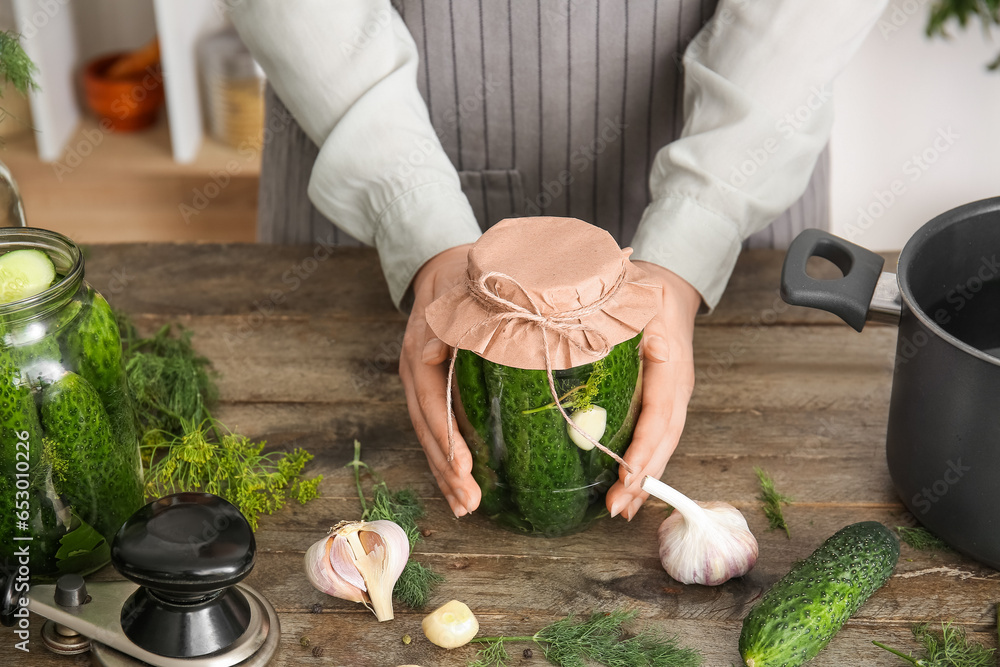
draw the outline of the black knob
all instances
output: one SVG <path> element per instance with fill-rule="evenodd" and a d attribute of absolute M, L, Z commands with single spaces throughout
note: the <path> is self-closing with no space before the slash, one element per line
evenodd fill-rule
<path fill-rule="evenodd" d="M 142 586 L 127 601 L 121 612 L 121 626 L 127 637 L 137 645 L 160 656 L 179 658 L 192 658 L 217 652 L 232 644 L 248 629 L 250 621 L 250 605 L 243 593 L 233 587 L 251 573 L 254 564 L 255 541 L 248 522 L 234 505 L 214 495 L 201 493 L 182 493 L 165 497 L 141 508 L 123 525 L 114 538 L 111 550 L 112 565 L 125 577 Z"/>
<path fill-rule="evenodd" d="M 125 577 L 140 585 L 170 596 L 189 598 L 193 595 L 208 594 L 234 585 L 248 576 L 254 565 L 255 539 L 247 521 L 236 507 L 224 499 L 206 493 L 181 493 L 162 498 L 143 507 L 125 522 L 114 538 L 111 551 L 112 565 Z"/>
<path fill-rule="evenodd" d="M 56 604 L 65 607 L 75 607 L 80 606 L 86 603 L 88 597 L 86 585 L 83 577 L 78 574 L 69 574 L 61 576 L 57 581 L 54 596 Z"/>

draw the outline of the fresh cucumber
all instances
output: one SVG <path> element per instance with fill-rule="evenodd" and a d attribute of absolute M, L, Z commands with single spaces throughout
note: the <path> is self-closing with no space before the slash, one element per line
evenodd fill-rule
<path fill-rule="evenodd" d="M 110 420 L 97 392 L 86 379 L 75 373 L 69 373 L 45 389 L 42 395 L 41 420 L 48 437 L 54 444 L 56 456 L 64 462 L 72 473 L 60 484 L 60 489 L 81 519 L 92 526 L 110 541 L 122 523 L 142 504 L 143 492 L 139 472 L 140 467 L 137 442 L 125 443 L 115 438 Z"/>
<path fill-rule="evenodd" d="M 32 536 L 31 561 L 30 565 L 33 576 L 47 576 L 56 572 L 55 555 L 58 543 L 65 530 L 58 516 L 59 507 L 53 505 L 56 494 L 51 492 L 51 469 L 44 457 L 43 434 L 34 397 L 30 387 L 24 382 L 18 362 L 20 349 L 0 347 L 0 518 L 0 565 L 12 558 L 17 544 L 12 538 L 16 534 Z M 25 463 L 27 467 L 26 476 L 19 478 L 17 473 L 25 473 Z M 18 485 L 20 478 L 28 486 Z M 25 527 L 17 526 L 24 519 Z M 24 510 L 23 504 L 26 500 L 28 509 Z M 18 498 L 18 492 L 27 492 Z"/>
<path fill-rule="evenodd" d="M 551 395 L 545 371 L 510 368 L 484 360 L 484 373 L 494 408 L 499 411 L 499 418 L 495 422 L 499 429 L 499 439 L 506 448 L 505 468 L 512 498 L 521 517 L 531 526 L 532 532 L 548 535 L 557 535 L 570 531 L 583 521 L 590 500 L 580 450 L 569 438 L 564 419 L 558 410 L 552 409 L 525 414 Z"/>
<path fill-rule="evenodd" d="M 114 433 L 124 448 L 136 443 L 135 411 L 131 395 L 127 387 L 119 329 L 110 305 L 102 296 L 89 288 L 91 293 L 87 305 L 76 320 L 66 328 L 65 345 L 68 353 L 69 363 L 97 391 L 114 427 Z"/>
<path fill-rule="evenodd" d="M 747 667 L 797 667 L 816 656 L 869 597 L 889 580 L 899 557 L 899 542 L 891 531 L 879 522 L 862 522 L 847 526 L 836 533 L 807 558 L 799 563 L 769 590 L 744 619 L 739 642 L 740 653 Z"/>
<path fill-rule="evenodd" d="M 11 251 L 0 256 L 0 303 L 10 303 L 34 296 L 51 286 L 56 276 L 55 268 L 52 262 L 44 252 L 36 249 L 21 249 Z"/>
<path fill-rule="evenodd" d="M 491 412 L 490 405 L 491 401 L 485 379 L 482 358 L 470 351 L 458 350 L 455 366 L 456 385 L 463 388 L 461 392 L 457 392 L 455 413 L 460 423 L 460 429 L 470 449 L 473 459 L 472 475 L 481 489 L 482 497 L 479 507 L 486 515 L 493 516 L 509 508 L 510 504 L 502 462 L 494 452 L 492 430 L 490 426 Z"/>
<path fill-rule="evenodd" d="M 573 443 L 565 419 L 556 408 L 545 371 L 513 368 L 490 362 L 469 351 L 460 349 L 456 361 L 457 406 L 465 407 L 459 414 L 459 426 L 474 456 L 473 475 L 483 492 L 483 511 L 508 527 L 533 534 L 556 535 L 576 530 L 601 513 L 604 494 L 617 477 L 617 463 L 595 447 L 588 451 Z M 609 355 L 597 362 L 554 372 L 555 389 L 568 413 L 593 407 L 602 407 L 608 417 L 600 443 L 621 455 L 631 441 L 640 403 L 641 356 L 639 349 L 641 335 L 615 346 Z"/>

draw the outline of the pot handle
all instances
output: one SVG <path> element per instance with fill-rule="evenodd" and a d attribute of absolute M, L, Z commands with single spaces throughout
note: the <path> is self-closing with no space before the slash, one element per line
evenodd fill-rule
<path fill-rule="evenodd" d="M 881 272 L 885 259 L 870 250 L 818 229 L 807 229 L 800 233 L 789 246 L 782 269 L 780 291 L 782 299 L 789 304 L 826 310 L 838 316 L 857 331 L 861 331 L 868 319 L 894 323 L 899 322 L 900 300 L 895 274 Z M 843 277 L 831 280 L 819 280 L 807 275 L 806 268 L 808 259 L 814 256 L 824 257 L 842 270 Z"/>

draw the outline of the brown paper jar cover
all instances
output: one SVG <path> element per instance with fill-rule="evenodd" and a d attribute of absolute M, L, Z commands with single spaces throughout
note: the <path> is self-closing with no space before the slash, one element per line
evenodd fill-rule
<path fill-rule="evenodd" d="M 629 261 L 631 248 L 621 249 L 609 233 L 578 219 L 555 217 L 533 217 L 502 220 L 484 233 L 469 251 L 466 280 L 431 303 L 426 310 L 426 320 L 436 336 L 450 346 L 470 350 L 495 363 L 522 369 L 546 369 L 542 325 L 536 320 L 517 316 L 476 295 L 473 286 L 484 276 L 486 290 L 542 318 L 583 309 L 582 316 L 561 320 L 574 326 L 548 330 L 547 337 L 552 370 L 560 370 L 594 362 L 603 355 L 598 350 L 629 340 L 642 331 L 660 307 L 661 287 L 648 279 L 647 273 Z M 607 300 L 597 308 L 590 308 L 603 299 Z"/>

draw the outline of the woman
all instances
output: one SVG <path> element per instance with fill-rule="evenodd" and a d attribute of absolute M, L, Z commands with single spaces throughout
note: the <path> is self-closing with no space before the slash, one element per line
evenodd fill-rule
<path fill-rule="evenodd" d="M 578 217 L 608 229 L 664 288 L 661 311 L 646 328 L 643 408 L 626 460 L 637 474 L 622 477 L 606 495 L 610 513 L 631 519 L 646 498 L 638 483 L 645 474 L 660 477 L 680 438 L 694 381 L 692 339 L 696 312 L 717 305 L 744 240 L 781 218 L 753 240 L 780 247 L 804 226 L 826 226 L 825 170 L 812 174 L 830 134 L 830 85 L 885 9 L 886 0 L 722 0 L 717 7 L 701 0 L 440 0 L 298 0 L 294 3 L 242 0 L 231 9 L 232 20 L 266 72 L 272 87 L 319 150 L 311 171 L 308 196 L 321 214 L 357 239 L 376 246 L 394 303 L 410 313 L 399 367 L 411 418 L 436 480 L 457 517 L 476 509 L 480 499 L 467 446 L 459 440 L 454 460 L 448 461 L 444 362 L 449 350 L 427 330 L 423 309 L 464 275 L 466 247 L 489 225 L 505 217 L 545 214 Z"/>

